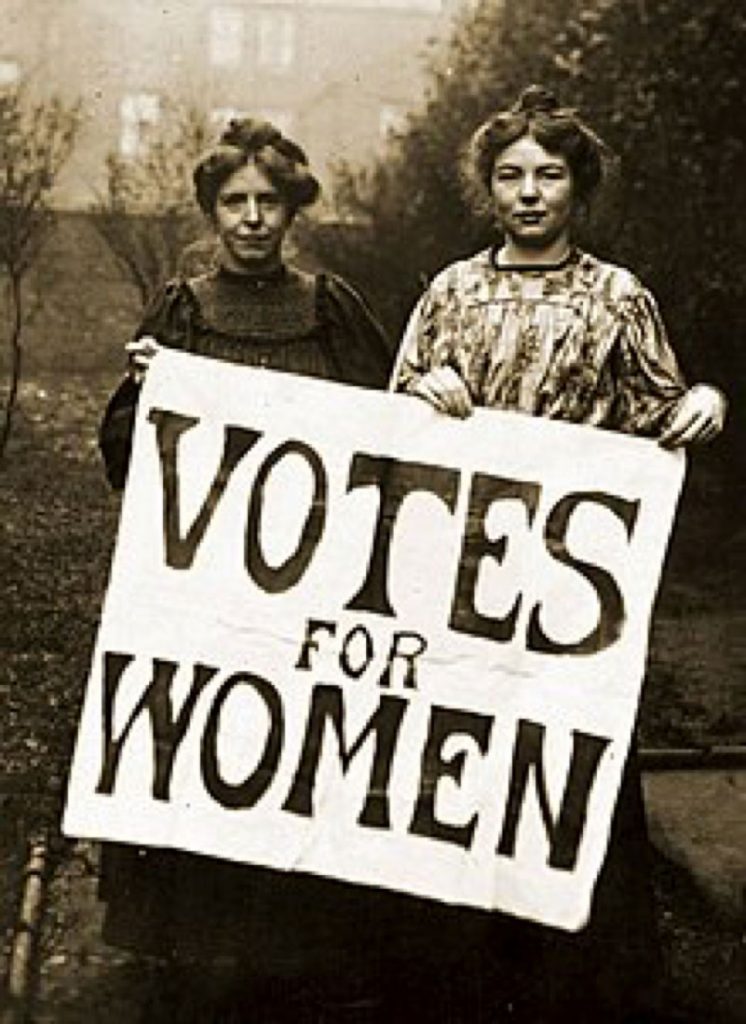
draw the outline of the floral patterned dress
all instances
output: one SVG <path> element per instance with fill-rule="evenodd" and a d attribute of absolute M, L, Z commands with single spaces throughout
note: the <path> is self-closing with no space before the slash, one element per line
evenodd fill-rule
<path fill-rule="evenodd" d="M 649 436 L 658 434 L 686 389 L 653 297 L 630 272 L 575 249 L 564 263 L 549 269 L 497 267 L 492 248 L 446 268 L 435 279 L 415 309 L 406 331 L 393 381 L 398 390 L 411 391 L 424 373 L 435 367 L 449 365 L 459 372 L 476 404 Z"/>
<path fill-rule="evenodd" d="M 630 272 L 575 249 L 564 262 L 551 268 L 499 267 L 493 248 L 449 266 L 436 277 L 415 308 L 405 332 L 391 381 L 392 389 L 413 392 L 422 376 L 435 367 L 451 366 L 467 385 L 473 404 L 590 425 L 643 436 L 658 436 L 687 389 L 652 296 Z M 565 934 L 495 915 L 485 971 L 498 1005 L 510 1008 L 511 1020 L 555 1024 L 566 1021 L 623 1024 L 648 1018 L 659 1005 L 662 968 L 649 867 L 650 855 L 638 767 L 633 751 L 626 767 L 612 826 L 608 855 L 596 888 L 590 924 L 577 934 Z"/>

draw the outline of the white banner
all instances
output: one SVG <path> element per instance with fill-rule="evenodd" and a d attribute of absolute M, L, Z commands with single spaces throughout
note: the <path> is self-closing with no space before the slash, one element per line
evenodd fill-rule
<path fill-rule="evenodd" d="M 65 834 L 188 850 L 231 860 L 319 874 L 472 907 L 493 908 L 569 930 L 583 926 L 601 864 L 643 678 L 650 615 L 685 463 L 646 440 L 514 414 L 480 410 L 464 422 L 441 416 L 421 401 L 164 351 L 155 360 L 142 393 L 131 469 L 106 601 L 88 684 L 64 817 Z"/>

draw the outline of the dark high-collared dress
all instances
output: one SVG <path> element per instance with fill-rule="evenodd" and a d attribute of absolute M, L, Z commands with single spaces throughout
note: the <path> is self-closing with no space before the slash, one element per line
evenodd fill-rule
<path fill-rule="evenodd" d="M 207 1022 L 221 1019 L 215 1006 L 228 1000 L 231 1020 L 336 1021 L 334 1004 L 347 1024 L 363 1021 L 456 1021 L 454 1003 L 470 1022 L 477 1019 L 466 1003 L 481 1004 L 479 959 L 489 944 L 490 917 L 399 894 L 308 875 L 232 863 L 180 851 L 109 844 L 103 847 L 101 897 L 105 901 L 104 938 L 111 944 L 172 963 L 163 980 L 169 988 L 160 1016 L 154 1010 L 151 1019 Z M 356 292 L 336 276 L 309 274 L 287 267 L 268 277 L 254 280 L 220 269 L 193 279 L 170 282 L 158 295 L 137 329 L 136 336 L 152 336 L 163 346 L 243 365 L 258 366 L 369 387 L 385 387 L 390 371 L 391 355 L 379 324 Z M 110 481 L 118 489 L 125 484 L 139 386 L 128 375 L 111 399 L 101 428 L 100 443 Z"/>
<path fill-rule="evenodd" d="M 166 347 L 247 366 L 257 366 L 368 387 L 383 387 L 389 371 L 390 355 L 382 329 L 364 301 L 346 282 L 332 274 L 312 274 L 284 265 L 270 275 L 250 277 L 219 268 L 192 279 L 171 281 L 157 294 L 136 331 L 136 337 L 151 336 Z M 129 458 L 129 444 L 139 387 L 128 375 L 113 396 L 103 421 L 100 441 L 109 477 L 115 488 L 123 485 Z"/>

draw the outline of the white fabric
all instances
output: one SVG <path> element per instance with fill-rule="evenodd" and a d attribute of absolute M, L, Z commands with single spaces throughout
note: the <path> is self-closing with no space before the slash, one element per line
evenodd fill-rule
<path fill-rule="evenodd" d="M 64 818 L 65 834 L 190 850 L 236 861 L 325 875 L 468 906 L 498 909 L 567 929 L 583 925 L 601 864 L 644 671 L 649 620 L 685 462 L 645 440 L 515 414 L 478 409 L 466 422 L 448 419 L 417 399 L 236 366 L 164 350 L 150 368 L 140 403 L 132 464 L 106 601 L 90 674 Z M 370 455 L 445 469 L 453 500 L 422 491 L 406 497 L 395 520 L 388 552 L 388 611 L 347 607 L 359 593 L 369 565 L 382 492 L 375 482 L 357 485 L 351 467 L 371 467 Z M 204 503 L 223 451 L 226 424 L 259 433 L 228 477 L 188 566 L 165 564 L 164 487 L 153 408 L 196 418 L 175 445 L 181 522 L 172 526 L 172 544 L 184 539 Z M 473 507 L 470 532 L 477 542 L 474 606 L 484 621 L 505 618 L 521 596 L 512 636 L 498 640 L 454 628 L 454 599 L 473 475 L 538 484 L 534 515 L 520 498 L 491 502 L 484 517 Z M 194 665 L 209 668 L 181 740 L 174 743 L 166 796 L 153 797 L 155 719 L 144 709 L 122 733 L 153 676 L 153 658 L 177 663 L 165 718 L 177 716 L 195 682 Z M 328 487 L 318 542 L 297 582 L 270 593 L 248 570 L 245 549 L 249 510 L 261 467 L 267 478 L 257 503 L 259 549 L 270 575 L 299 549 L 313 489 L 311 449 L 318 456 L 315 473 Z M 557 868 L 548 864 L 574 742 L 580 734 L 604 746 L 592 782 L 574 865 Z M 551 653 L 527 649 L 531 613 L 550 642 L 571 648 L 600 623 L 598 570 L 617 587 L 626 611 L 618 637 L 597 653 Z M 549 818 L 542 818 L 535 765 L 519 798 L 513 850 L 497 852 L 506 830 L 506 806 L 520 729 L 541 736 Z M 332 717 L 321 718 L 321 747 L 305 792 L 296 777 L 313 701 L 323 695 L 342 709 L 346 771 Z M 108 789 L 102 787 L 105 653 L 122 655 L 113 693 L 113 742 L 122 741 Z M 584 492 L 562 531 L 564 554 L 546 540 L 547 518 L 575 492 Z M 214 754 L 219 786 L 238 806 L 225 806 L 206 785 L 204 750 Z M 356 750 L 354 743 L 380 707 L 398 730 L 372 730 Z M 606 495 L 637 516 L 631 528 L 604 503 Z M 383 677 L 395 633 L 401 652 L 420 656 L 394 659 L 390 680 Z M 289 440 L 309 447 L 279 457 L 277 449 Z M 375 765 L 378 800 L 367 799 Z M 210 739 L 210 710 L 223 701 Z M 255 782 L 251 807 L 241 783 Z M 387 776 L 385 740 L 393 735 Z"/>

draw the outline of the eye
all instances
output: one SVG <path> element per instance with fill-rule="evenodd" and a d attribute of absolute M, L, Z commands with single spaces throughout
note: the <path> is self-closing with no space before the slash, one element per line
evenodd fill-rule
<path fill-rule="evenodd" d="M 558 165 L 548 166 L 540 169 L 540 173 L 542 177 L 548 180 L 563 180 L 568 176 L 565 167 Z"/>
<path fill-rule="evenodd" d="M 495 168 L 493 176 L 494 179 L 500 181 L 510 181 L 517 180 L 520 176 L 520 171 L 517 167 L 507 166 L 501 166 Z"/>
<path fill-rule="evenodd" d="M 219 199 L 222 205 L 228 208 L 234 208 L 239 207 L 245 204 L 247 199 L 246 195 L 244 193 L 233 192 L 222 195 Z"/>
<path fill-rule="evenodd" d="M 274 209 L 279 208 L 282 204 L 282 199 L 278 193 L 263 193 L 258 198 L 258 202 L 266 209 Z"/>

